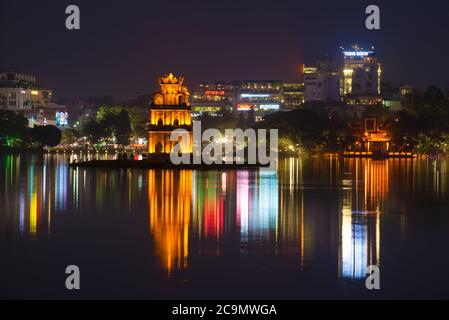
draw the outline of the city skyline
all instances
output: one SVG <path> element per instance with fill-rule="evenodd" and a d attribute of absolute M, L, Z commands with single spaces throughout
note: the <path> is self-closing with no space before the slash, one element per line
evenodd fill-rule
<path fill-rule="evenodd" d="M 201 3 L 196 7 L 177 2 L 169 4 L 156 3 L 150 4 L 136 2 L 131 6 L 98 2 L 94 4 L 78 0 L 81 13 L 81 30 L 69 31 L 64 28 L 66 0 L 58 4 L 0 3 L 0 38 L 11 49 L 4 52 L 0 68 L 38 75 L 41 83 L 54 90 L 56 98 L 66 98 L 111 95 L 118 101 L 124 101 L 155 90 L 154 78 L 168 71 L 186 75 L 191 88 L 204 81 L 226 81 L 254 79 L 277 79 L 285 81 L 299 81 L 301 64 L 311 64 L 327 55 L 335 59 L 340 53 L 340 46 L 347 47 L 354 43 L 367 47 L 374 46 L 383 65 L 383 79 L 396 85 L 407 84 L 421 88 L 436 85 L 445 90 L 449 80 L 449 72 L 446 65 L 440 63 L 449 52 L 449 45 L 441 40 L 449 22 L 443 16 L 449 3 L 435 0 L 432 6 L 401 1 L 393 4 L 382 1 L 378 2 L 381 12 L 381 31 L 369 31 L 364 28 L 366 2 L 352 1 L 342 4 L 284 2 L 280 4 L 259 2 L 257 7 L 252 3 L 239 4 Z M 332 11 L 338 7 L 343 13 L 335 16 Z M 434 43 L 438 43 L 438 50 L 429 50 Z M 30 47 L 39 49 L 31 52 Z"/>
<path fill-rule="evenodd" d="M 444 40 L 449 29 L 449 1 L 323 0 L 164 1 L 0 0 L 0 248 L 1 300 L 113 301 L 138 299 L 153 304 L 145 310 L 154 317 L 159 310 L 170 318 L 251 317 L 288 318 L 300 311 L 292 302 L 321 299 L 371 301 L 449 299 L 449 250 L 449 42 Z"/>

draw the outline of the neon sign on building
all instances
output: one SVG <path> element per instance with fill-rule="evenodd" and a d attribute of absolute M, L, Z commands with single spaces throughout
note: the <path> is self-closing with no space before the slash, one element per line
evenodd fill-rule
<path fill-rule="evenodd" d="M 345 51 L 343 52 L 346 57 L 365 57 L 371 54 L 373 54 L 373 51 Z"/>
<path fill-rule="evenodd" d="M 225 95 L 225 91 L 221 90 L 217 91 L 218 90 L 207 90 L 209 91 L 205 91 L 205 95 L 212 96 L 221 96 Z"/>
<path fill-rule="evenodd" d="M 67 126 L 68 124 L 68 113 L 66 112 L 56 112 L 56 125 L 59 126 Z"/>

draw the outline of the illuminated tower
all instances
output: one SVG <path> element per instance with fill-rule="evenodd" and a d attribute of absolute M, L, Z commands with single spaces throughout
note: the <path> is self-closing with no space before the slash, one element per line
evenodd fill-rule
<path fill-rule="evenodd" d="M 351 50 L 346 50 L 342 48 L 344 57 L 343 76 L 341 80 L 341 90 L 340 94 L 343 96 L 350 95 L 380 95 L 381 71 L 381 66 L 372 47 L 371 50 L 364 50 L 357 45 L 353 45 Z"/>
<path fill-rule="evenodd" d="M 189 134 L 190 143 L 182 146 L 181 153 L 191 153 L 192 126 L 191 123 L 191 108 L 188 99 L 190 94 L 187 89 L 183 84 L 184 78 L 175 76 L 171 73 L 159 79 L 160 86 L 160 90 L 155 93 L 152 105 L 150 109 L 150 118 L 151 122 L 149 134 L 148 146 L 150 154 L 169 154 L 176 143 L 175 141 L 170 141 L 170 136 L 173 130 L 178 129 L 185 129 Z"/>

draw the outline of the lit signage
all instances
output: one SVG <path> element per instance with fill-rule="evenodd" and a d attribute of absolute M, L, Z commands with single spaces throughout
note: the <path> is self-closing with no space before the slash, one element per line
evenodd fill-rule
<path fill-rule="evenodd" d="M 218 90 L 207 90 L 209 91 L 205 91 L 205 95 L 214 96 L 223 96 L 225 93 L 226 92 L 222 90 L 216 91 Z"/>
<path fill-rule="evenodd" d="M 304 70 L 304 74 L 315 74 L 317 72 L 317 68 L 315 67 L 305 67 Z"/>
<path fill-rule="evenodd" d="M 40 93 L 36 90 L 32 90 L 31 93 L 33 95 L 37 95 Z"/>
<path fill-rule="evenodd" d="M 219 112 L 221 109 L 221 107 L 219 106 L 194 106 L 192 109 L 196 112 Z"/>
<path fill-rule="evenodd" d="M 246 111 L 250 110 L 255 106 L 252 104 L 242 104 L 242 103 L 237 105 L 237 110 L 242 111 Z"/>
<path fill-rule="evenodd" d="M 364 57 L 369 56 L 367 55 L 374 53 L 371 51 L 343 51 L 344 55 L 350 57 Z"/>
<path fill-rule="evenodd" d="M 68 124 L 68 113 L 66 112 L 56 112 L 56 125 L 59 126 L 67 126 Z"/>
<path fill-rule="evenodd" d="M 241 94 L 241 97 L 244 98 L 263 98 L 270 97 L 270 94 Z"/>
<path fill-rule="evenodd" d="M 260 104 L 260 109 L 265 110 L 279 110 L 280 106 L 279 104 Z"/>

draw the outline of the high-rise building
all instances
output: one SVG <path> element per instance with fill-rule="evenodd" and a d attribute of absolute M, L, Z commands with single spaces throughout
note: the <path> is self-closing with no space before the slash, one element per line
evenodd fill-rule
<path fill-rule="evenodd" d="M 317 62 L 314 66 L 303 66 L 304 82 L 304 88 L 305 86 L 304 97 L 306 102 L 319 101 L 327 102 L 330 101 L 339 101 L 340 81 L 340 75 L 339 68 L 337 63 L 329 60 L 322 60 Z"/>
<path fill-rule="evenodd" d="M 353 45 L 350 51 L 342 48 L 343 56 L 343 75 L 341 79 L 340 91 L 341 97 L 354 96 L 371 96 L 380 95 L 381 91 L 381 66 L 376 56 L 373 47 L 369 50 L 365 50 L 357 45 Z"/>

